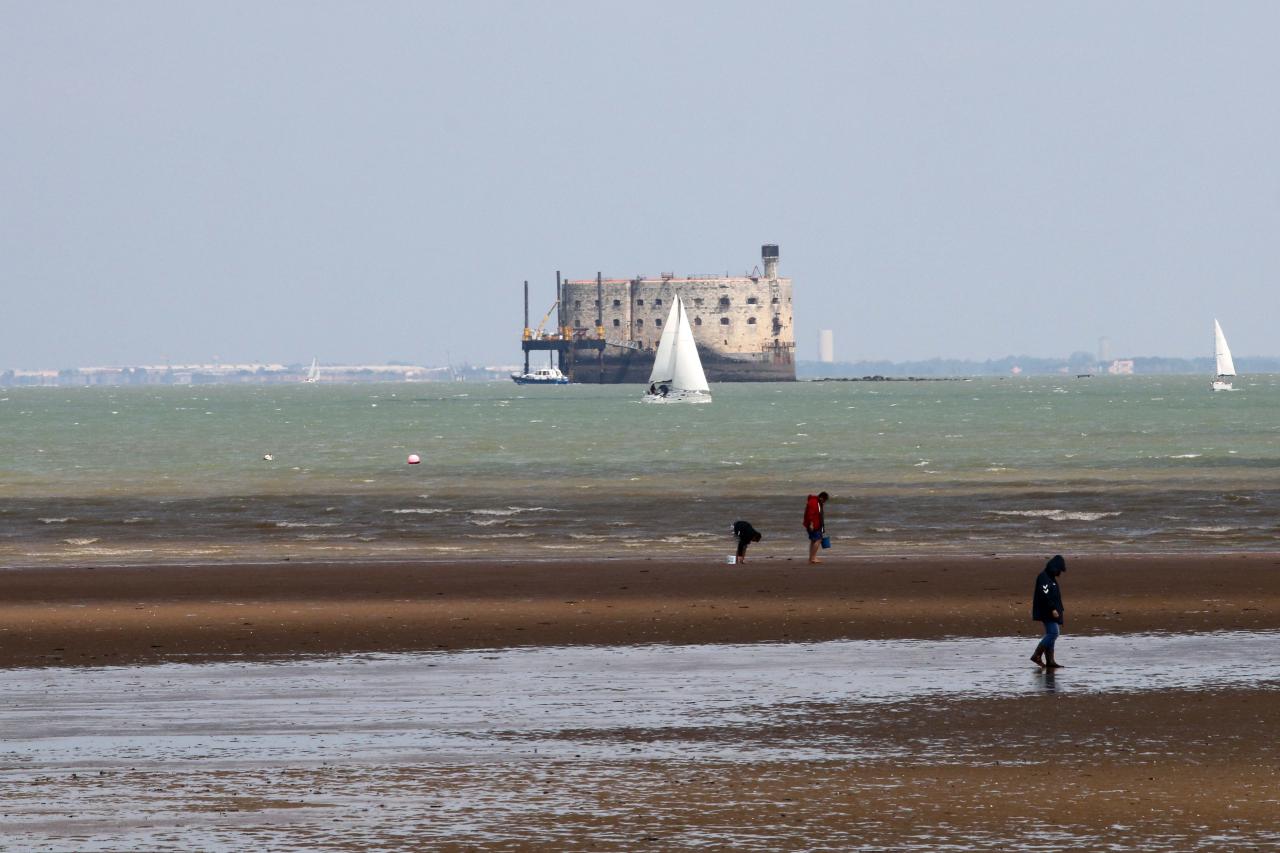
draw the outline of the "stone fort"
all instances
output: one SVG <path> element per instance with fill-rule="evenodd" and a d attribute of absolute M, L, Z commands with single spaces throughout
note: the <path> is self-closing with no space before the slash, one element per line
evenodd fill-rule
<path fill-rule="evenodd" d="M 695 275 L 679 277 L 669 273 L 657 277 L 572 279 L 557 279 L 557 329 L 547 332 L 531 330 L 528 325 L 527 283 L 524 342 L 526 365 L 530 351 L 549 350 L 558 353 L 560 367 L 576 382 L 646 383 L 667 314 L 676 295 L 683 299 L 708 381 L 794 381 L 795 375 L 792 279 L 778 276 L 779 246 L 770 243 L 762 247 L 762 264 L 743 276 Z"/>

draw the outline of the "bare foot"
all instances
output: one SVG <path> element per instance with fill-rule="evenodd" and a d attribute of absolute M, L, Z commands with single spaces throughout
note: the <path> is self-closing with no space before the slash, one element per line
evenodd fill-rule
<path fill-rule="evenodd" d="M 1046 668 L 1055 669 L 1064 667 L 1062 665 L 1055 662 L 1050 663 L 1046 664 Z"/>
<path fill-rule="evenodd" d="M 820 564 L 822 561 L 818 559 L 813 559 L 808 561 L 810 565 L 811 564 Z"/>
<path fill-rule="evenodd" d="M 1036 655 L 1031 655 L 1030 660 L 1038 666 L 1043 668 L 1045 665 L 1044 661 L 1040 657 Z"/>

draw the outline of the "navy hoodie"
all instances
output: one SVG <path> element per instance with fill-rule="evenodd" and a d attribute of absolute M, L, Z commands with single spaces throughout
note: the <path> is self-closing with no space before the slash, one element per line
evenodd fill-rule
<path fill-rule="evenodd" d="M 1064 608 L 1058 583 L 1056 573 L 1051 575 L 1047 570 L 1041 572 L 1037 578 L 1033 597 L 1031 618 L 1035 621 L 1063 623 Z M 1051 615 L 1055 609 L 1059 612 L 1056 619 Z"/>

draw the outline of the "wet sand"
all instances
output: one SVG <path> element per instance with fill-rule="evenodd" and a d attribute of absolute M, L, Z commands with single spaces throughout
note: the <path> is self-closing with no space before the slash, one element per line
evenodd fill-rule
<path fill-rule="evenodd" d="M 1030 592 L 1042 558 L 912 558 L 897 559 L 833 559 L 813 567 L 801 560 L 767 559 L 740 566 L 654 559 L 531 563 L 455 562 L 337 565 L 298 564 L 6 569 L 0 572 L 0 667 L 259 658 L 299 655 L 553 645 L 748 642 L 1034 634 L 1037 626 L 1029 620 Z M 1067 609 L 1066 634 L 1165 632 L 1280 629 L 1280 555 L 1072 558 L 1062 582 Z"/>
<path fill-rule="evenodd" d="M 23 849 L 638 849 L 1110 849 L 1114 850 L 1273 849 L 1280 841 L 1277 739 L 1273 735 L 1280 659 L 1256 653 L 1280 639 L 1280 632 L 1076 637 L 1076 665 L 1052 675 L 1021 663 L 1018 638 L 692 646 L 572 647 L 322 658 L 291 662 L 10 670 L 0 716 L 6 739 L 0 757 L 0 834 Z"/>
<path fill-rule="evenodd" d="M 1062 584 L 1068 610 L 1060 657 L 1070 666 L 1051 677 L 1025 662 L 1037 627 L 1027 619 L 1031 586 L 1044 558 L 833 559 L 819 567 L 774 558 L 742 566 L 638 560 L 571 563 L 456 563 L 25 569 L 0 571 L 0 669 L 8 737 L 0 755 L 0 834 L 30 849 L 446 849 L 1261 850 L 1280 847 L 1279 681 L 1271 667 L 1236 666 L 1234 681 L 1184 684 L 1159 680 L 1163 662 L 1143 660 L 1140 633 L 1167 632 L 1210 640 L 1238 630 L 1262 661 L 1274 659 L 1280 628 L 1280 556 L 1253 556 L 1072 558 Z M 811 666 L 806 683 L 841 685 L 833 695 L 805 692 L 784 679 L 772 699 L 744 675 L 745 662 L 805 642 L 935 640 L 985 637 L 971 681 L 1023 684 L 989 696 L 958 688 L 929 655 L 902 652 L 900 681 L 917 683 L 914 694 L 870 696 L 870 665 L 850 655 L 846 673 Z M 682 659 L 647 677 L 669 686 L 678 718 L 662 717 L 657 692 L 624 666 L 631 646 L 724 643 L 722 667 L 736 687 L 697 692 L 709 669 Z M 603 689 L 574 658 L 528 687 L 484 676 L 483 664 L 561 647 L 565 656 L 620 646 Z M 341 692 L 378 663 L 359 654 L 430 653 L 406 663 L 401 680 L 361 682 L 361 701 Z M 208 684 L 191 693 L 164 684 L 149 694 L 146 681 L 174 661 L 201 662 L 184 670 Z M 227 702 L 234 676 L 209 666 L 266 674 L 246 691 L 245 728 L 237 728 Z M 291 666 L 353 653 L 304 684 L 279 676 Z M 465 663 L 481 668 L 462 686 L 433 683 L 433 672 Z M 1127 636 L 1138 644 L 1109 659 L 1108 679 L 1098 680 L 1102 648 Z M 399 712 L 447 730 L 439 742 L 396 720 Z M 312 729 L 293 727 L 308 713 L 320 720 Z"/>

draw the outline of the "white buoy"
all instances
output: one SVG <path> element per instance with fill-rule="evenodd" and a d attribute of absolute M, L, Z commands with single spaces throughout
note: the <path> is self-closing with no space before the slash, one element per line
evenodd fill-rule
<path fill-rule="evenodd" d="M 407 460 L 408 464 L 413 465 L 419 464 L 421 460 L 418 454 L 410 454 Z"/>
<path fill-rule="evenodd" d="M 263 455 L 263 460 L 268 461 L 273 461 L 274 457 L 272 454 L 268 453 Z"/>

